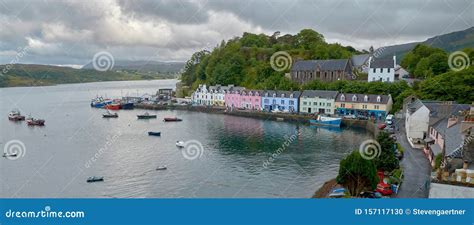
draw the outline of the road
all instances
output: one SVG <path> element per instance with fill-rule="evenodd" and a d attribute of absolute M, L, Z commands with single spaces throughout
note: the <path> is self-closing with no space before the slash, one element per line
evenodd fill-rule
<path fill-rule="evenodd" d="M 404 157 L 401 161 L 401 166 L 404 171 L 404 179 L 401 185 L 398 193 L 396 198 L 428 198 L 429 194 L 429 188 L 431 169 L 430 163 L 424 154 L 422 150 L 418 149 L 413 149 L 408 142 L 406 135 L 404 123 L 404 118 L 397 119 L 396 124 L 399 128 L 399 130 L 397 133 L 397 141 L 404 149 Z"/>

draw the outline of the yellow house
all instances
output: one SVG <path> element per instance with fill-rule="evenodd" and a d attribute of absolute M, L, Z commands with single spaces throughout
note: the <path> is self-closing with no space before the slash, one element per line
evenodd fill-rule
<path fill-rule="evenodd" d="M 336 98 L 335 105 L 337 114 L 342 115 L 350 115 L 371 117 L 379 119 L 384 119 L 392 108 L 393 103 L 391 95 L 383 95 L 361 94 L 339 93 Z"/>

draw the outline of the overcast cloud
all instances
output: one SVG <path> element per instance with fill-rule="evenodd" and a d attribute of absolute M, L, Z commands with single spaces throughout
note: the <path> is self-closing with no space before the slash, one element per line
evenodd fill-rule
<path fill-rule="evenodd" d="M 202 1 L 192 0 L 144 0 L 140 1 L 124 0 L 79 0 L 67 1 L 33 0 L 29 1 L 9 0 L 0 0 L 0 63 L 4 64 L 12 61 L 20 49 L 26 49 L 27 54 L 18 61 L 22 63 L 82 65 L 91 61 L 94 54 L 99 51 L 108 51 L 117 59 L 175 61 L 185 61 L 193 52 L 204 48 L 209 49 L 221 42 L 246 32 L 271 34 L 276 31 L 295 34 L 301 29 L 310 28 L 322 33 L 328 42 L 338 42 L 345 45 L 351 45 L 359 49 L 366 49 L 372 45 L 376 47 L 416 41 L 422 41 L 429 37 L 472 27 L 474 23 L 474 9 L 472 0 L 437 1 L 423 0 L 418 1 L 348 0 L 316 1 L 292 0 L 280 1 L 262 0 L 247 1 L 241 0 Z"/>

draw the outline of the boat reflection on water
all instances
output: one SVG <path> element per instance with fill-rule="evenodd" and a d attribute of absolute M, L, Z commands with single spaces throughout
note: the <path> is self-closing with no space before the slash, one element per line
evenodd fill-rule
<path fill-rule="evenodd" d="M 327 126 L 310 125 L 309 127 L 312 129 L 313 129 L 319 132 L 320 131 L 325 132 L 323 131 L 328 131 L 332 133 L 341 133 L 342 131 L 341 127 Z"/>

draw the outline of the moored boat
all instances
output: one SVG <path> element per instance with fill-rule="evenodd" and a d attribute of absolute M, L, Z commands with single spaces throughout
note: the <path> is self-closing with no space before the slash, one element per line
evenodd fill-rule
<path fill-rule="evenodd" d="M 182 119 L 175 117 L 165 117 L 164 120 L 166 122 L 177 122 L 182 121 Z"/>
<path fill-rule="evenodd" d="M 157 118 L 157 115 L 153 115 L 148 113 L 147 111 L 146 113 L 139 115 L 137 115 L 137 118 L 140 119 L 148 119 Z"/>
<path fill-rule="evenodd" d="M 157 170 L 166 170 L 167 168 L 165 164 L 164 166 L 160 166 L 155 169 Z"/>
<path fill-rule="evenodd" d="M 152 131 L 148 132 L 148 135 L 151 136 L 161 136 L 161 132 L 150 132 Z"/>
<path fill-rule="evenodd" d="M 114 101 L 110 99 L 104 99 L 101 97 L 96 97 L 96 98 L 91 100 L 91 107 L 100 108 L 104 108 L 104 106 L 105 106 L 112 103 Z"/>
<path fill-rule="evenodd" d="M 118 114 L 116 113 L 111 113 L 111 112 L 107 110 L 107 112 L 101 116 L 103 116 L 103 118 L 118 118 Z"/>
<path fill-rule="evenodd" d="M 177 141 L 176 144 L 177 147 L 181 148 L 185 147 L 185 145 L 184 141 Z"/>
<path fill-rule="evenodd" d="M 319 116 L 315 119 L 310 119 L 310 124 L 313 125 L 330 126 L 340 127 L 342 120 L 341 118 L 333 117 L 321 116 Z"/>
<path fill-rule="evenodd" d="M 44 126 L 45 124 L 45 120 L 41 119 L 35 119 L 32 117 L 30 117 L 26 119 L 27 124 L 31 126 Z"/>
<path fill-rule="evenodd" d="M 105 181 L 104 180 L 104 178 L 102 177 L 92 176 L 88 178 L 87 181 L 88 183 L 93 182 Z"/>
<path fill-rule="evenodd" d="M 134 103 L 130 102 L 126 103 L 121 103 L 121 109 L 133 109 L 134 107 Z"/>
<path fill-rule="evenodd" d="M 9 120 L 14 121 L 20 121 L 25 120 L 25 116 L 21 115 L 21 114 L 19 110 L 13 110 L 9 113 L 8 118 Z"/>
<path fill-rule="evenodd" d="M 105 105 L 105 108 L 109 110 L 120 110 L 121 106 L 120 104 L 116 103 L 113 103 Z"/>

